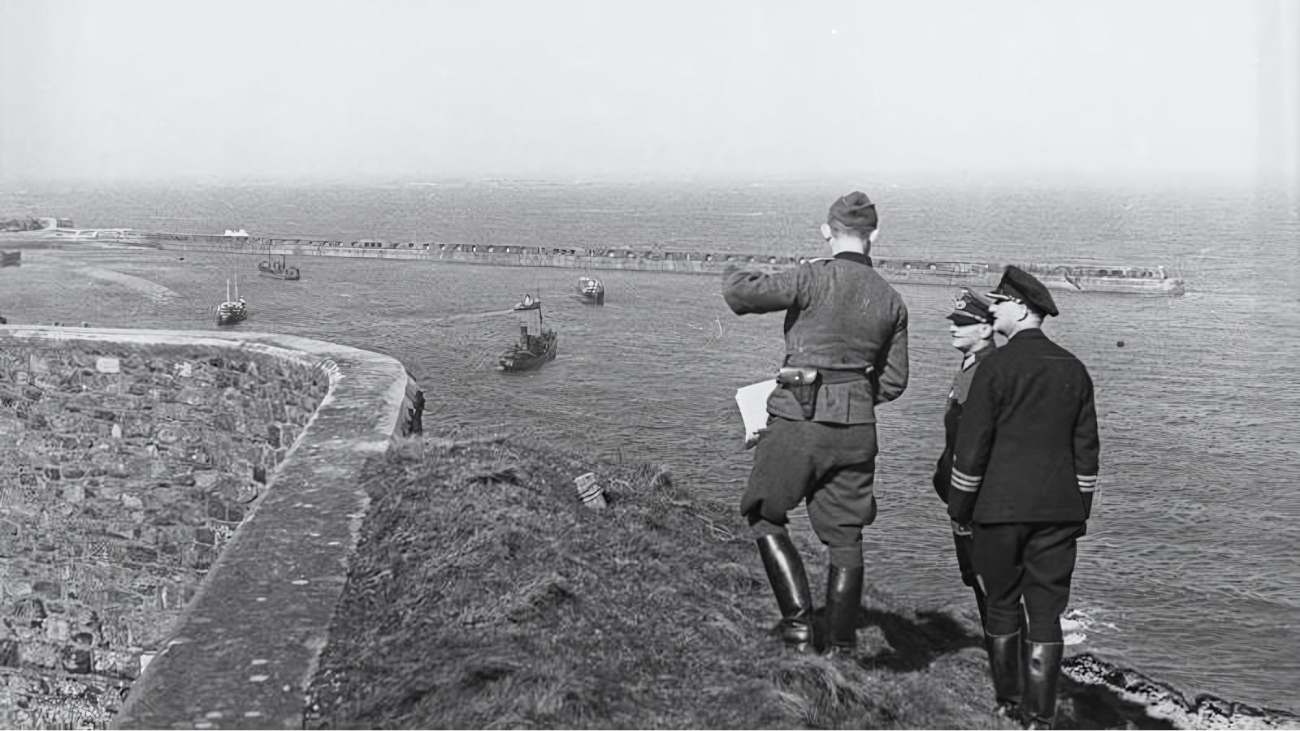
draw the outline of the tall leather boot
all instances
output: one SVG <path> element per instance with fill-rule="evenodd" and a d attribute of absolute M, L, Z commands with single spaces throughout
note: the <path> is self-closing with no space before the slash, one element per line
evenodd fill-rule
<path fill-rule="evenodd" d="M 828 635 L 828 640 L 825 654 L 829 656 L 851 655 L 856 648 L 856 629 L 861 603 L 864 569 L 861 565 L 850 568 L 838 567 L 831 564 L 828 573 L 825 613 Z"/>
<path fill-rule="evenodd" d="M 758 548 L 770 583 L 775 594 L 782 617 L 780 625 L 780 636 L 789 649 L 802 653 L 812 650 L 813 635 L 812 620 L 813 604 L 808 581 L 800 555 L 788 535 L 778 534 L 766 534 L 757 539 Z"/>
<path fill-rule="evenodd" d="M 1063 650 L 1063 642 L 1028 642 L 1026 650 L 1026 660 L 1024 664 L 1024 699 L 1022 707 L 1025 729 L 1050 729 L 1054 727 L 1056 704 L 1056 693 Z"/>
<path fill-rule="evenodd" d="M 1010 718 L 1014 716 L 1022 698 L 1020 656 L 1020 633 L 1018 629 L 1015 633 L 1004 635 L 993 635 L 985 632 L 985 644 L 989 659 L 995 694 L 996 705 L 995 714 Z"/>

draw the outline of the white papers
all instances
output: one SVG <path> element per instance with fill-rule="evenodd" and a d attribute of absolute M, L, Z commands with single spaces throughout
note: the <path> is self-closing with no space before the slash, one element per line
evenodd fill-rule
<path fill-rule="evenodd" d="M 759 431 L 766 428 L 768 419 L 767 408 L 767 400 L 771 393 L 776 387 L 778 382 L 774 379 L 770 379 L 739 388 L 736 392 L 735 398 L 741 413 L 746 433 L 745 437 L 746 445 L 750 446 L 757 437 Z"/>

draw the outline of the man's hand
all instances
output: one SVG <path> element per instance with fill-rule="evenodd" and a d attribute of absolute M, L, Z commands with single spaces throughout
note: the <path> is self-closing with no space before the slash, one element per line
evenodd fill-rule
<path fill-rule="evenodd" d="M 755 447 L 767 433 L 767 428 L 762 428 L 752 435 L 747 435 L 745 442 L 745 449 L 747 450 Z"/>
<path fill-rule="evenodd" d="M 960 523 L 955 520 L 951 520 L 952 533 L 958 536 L 972 536 L 973 532 L 970 523 Z"/>

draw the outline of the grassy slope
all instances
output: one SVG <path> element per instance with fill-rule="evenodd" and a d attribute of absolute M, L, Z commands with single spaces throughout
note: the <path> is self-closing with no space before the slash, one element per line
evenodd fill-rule
<path fill-rule="evenodd" d="M 729 506 L 702 503 L 672 485 L 669 476 L 652 468 L 597 465 L 537 445 L 502 438 L 482 441 L 424 440 L 407 443 L 366 482 L 373 505 L 331 639 L 312 689 L 309 726 L 338 727 L 922 727 L 996 728 L 1000 722 L 988 713 L 988 687 L 978 637 L 950 615 L 900 608 L 868 587 L 859 636 L 864 650 L 857 663 L 788 655 L 768 633 L 779 617 L 755 550 Z M 594 468 L 611 496 L 609 508 L 600 512 L 579 506 L 571 479 Z M 819 548 L 804 547 L 816 592 L 825 558 Z"/>

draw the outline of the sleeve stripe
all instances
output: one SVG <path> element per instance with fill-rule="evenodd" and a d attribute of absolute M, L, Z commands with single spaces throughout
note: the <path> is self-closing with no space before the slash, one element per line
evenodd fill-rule
<path fill-rule="evenodd" d="M 962 472 L 954 467 L 952 471 L 950 483 L 952 487 L 960 491 L 970 493 L 978 492 L 982 483 L 983 476 L 973 476 Z"/>
<path fill-rule="evenodd" d="M 1092 493 L 1096 490 L 1096 486 L 1089 486 L 1079 485 L 1080 492 L 1088 493 Z"/>

